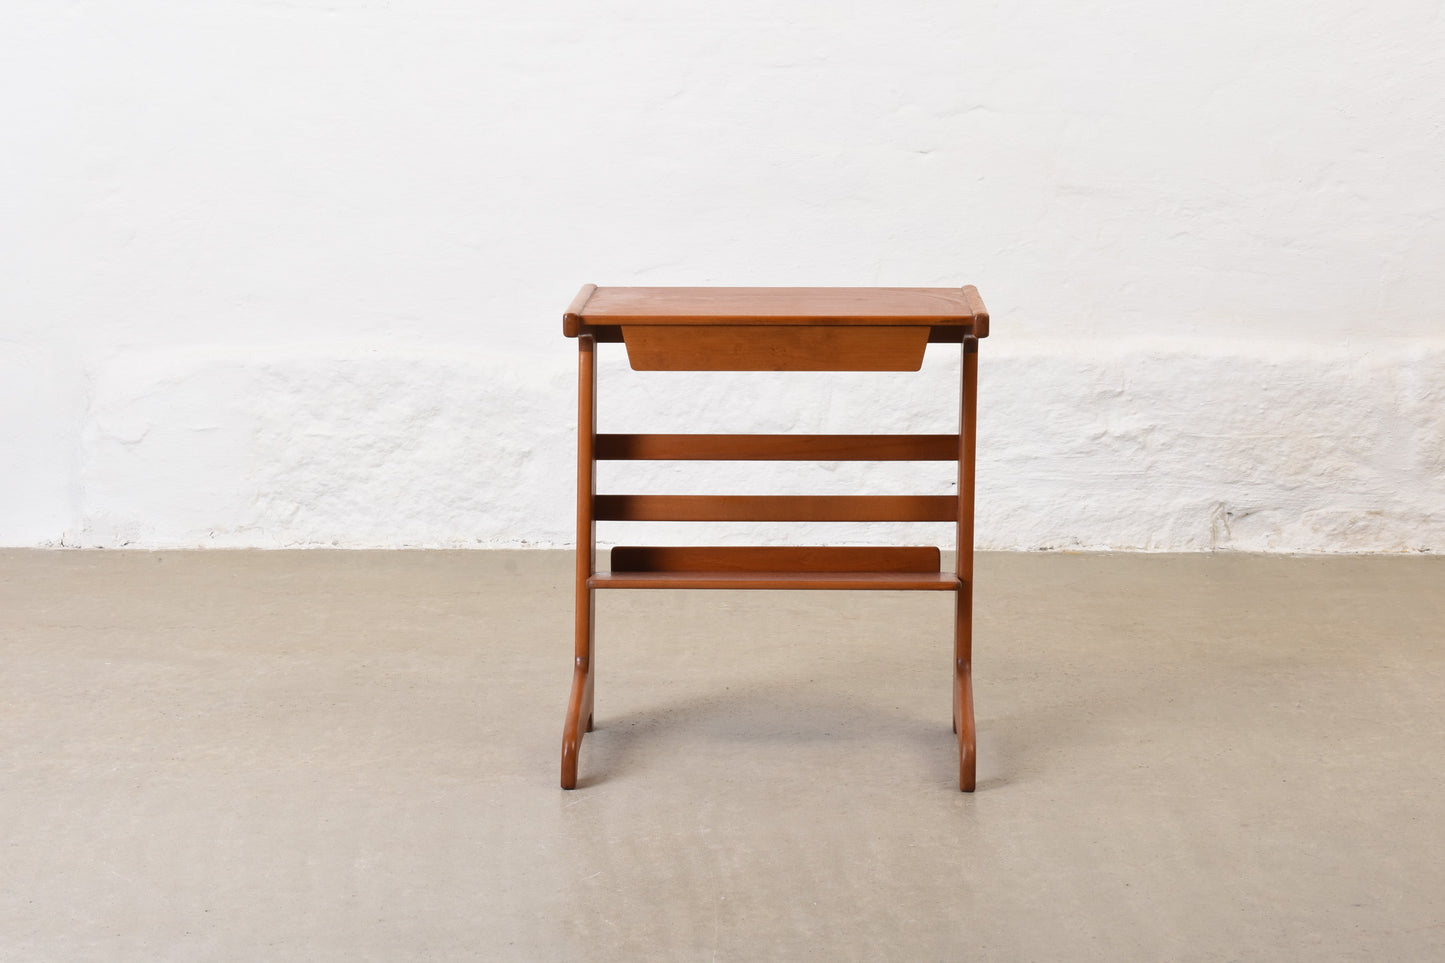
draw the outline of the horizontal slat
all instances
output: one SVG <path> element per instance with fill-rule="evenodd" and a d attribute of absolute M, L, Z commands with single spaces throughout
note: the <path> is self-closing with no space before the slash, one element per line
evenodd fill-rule
<path fill-rule="evenodd" d="M 731 572 L 644 573 L 599 573 L 588 579 L 588 587 L 598 589 L 654 589 L 661 588 L 684 589 L 864 590 L 956 591 L 962 583 L 953 573 L 753 573 Z"/>
<path fill-rule="evenodd" d="M 651 572 L 838 573 L 938 573 L 940 566 L 940 552 L 936 547 L 898 546 L 866 547 L 841 546 L 690 547 L 616 547 L 611 550 L 611 568 L 614 574 Z"/>
<path fill-rule="evenodd" d="M 596 437 L 595 450 L 598 460 L 711 460 L 842 461 L 956 461 L 958 456 L 959 440 L 955 434 L 919 435 L 866 435 L 600 434 Z"/>
<path fill-rule="evenodd" d="M 629 495 L 596 495 L 594 517 L 599 520 L 628 521 L 844 521 L 946 522 L 956 520 L 957 499 L 953 496 L 908 495 L 902 496 L 662 495 Z"/>

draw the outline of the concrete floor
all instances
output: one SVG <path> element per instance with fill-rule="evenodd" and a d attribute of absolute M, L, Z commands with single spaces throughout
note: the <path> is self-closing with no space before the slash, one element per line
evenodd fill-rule
<path fill-rule="evenodd" d="M 958 794 L 949 712 L 948 595 L 817 593 L 611 593 L 600 598 L 598 728 L 583 744 L 581 790 L 557 789 L 558 750 L 571 664 L 570 554 L 547 552 L 5 552 L 0 564 L 0 960 L 845 959 L 876 960 L 1440 960 L 1445 947 L 1445 557 L 980 555 L 976 678 L 980 742 L 980 791 Z"/>

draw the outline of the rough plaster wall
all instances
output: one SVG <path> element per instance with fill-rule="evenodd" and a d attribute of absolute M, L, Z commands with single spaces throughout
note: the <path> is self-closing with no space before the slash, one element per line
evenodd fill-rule
<path fill-rule="evenodd" d="M 989 547 L 1252 548 L 1285 551 L 1437 550 L 1445 541 L 1445 327 L 1438 292 L 1445 241 L 1445 16 L 1439 3 L 1208 4 L 706 3 L 216 2 L 143 1 L 127 5 L 15 3 L 0 48 L 0 543 L 98 545 L 550 545 L 570 543 L 574 346 L 560 337 L 558 315 L 580 283 L 979 284 L 997 321 L 983 352 L 979 542 Z M 643 406 L 661 402 L 679 425 L 745 393 L 755 430 L 854 429 L 849 411 L 875 416 L 877 429 L 951 430 L 953 359 L 933 350 L 923 379 L 800 379 L 769 389 L 753 376 L 687 387 L 678 402 L 665 375 L 628 387 L 617 356 L 604 362 L 604 414 L 641 429 Z M 765 478 L 658 466 L 614 483 L 659 489 L 674 479 L 712 488 L 949 490 L 937 466 L 824 466 Z M 830 537 L 867 541 L 867 528 L 830 529 Z"/>
<path fill-rule="evenodd" d="M 1445 540 L 1445 350 L 1404 346 L 1356 356 L 1281 342 L 1246 357 L 1215 343 L 1121 342 L 1104 351 L 1068 341 L 1026 346 L 1002 341 L 982 351 L 978 542 L 986 548 L 1060 548 L 1439 551 Z M 572 534 L 575 368 L 555 358 L 548 366 L 485 352 L 348 352 L 318 345 L 285 354 L 185 350 L 128 355 L 97 378 L 83 452 L 83 533 L 67 544 L 225 546 L 366 545 L 471 546 L 567 544 Z M 931 348 L 922 374 L 797 375 L 633 373 L 620 346 L 601 346 L 601 430 L 948 431 L 956 429 L 957 349 Z M 598 477 L 603 490 L 702 492 L 951 492 L 951 465 L 850 463 L 798 466 L 777 474 L 753 464 L 603 464 Z M 839 540 L 862 543 L 896 534 L 949 547 L 952 526 L 872 526 L 610 525 L 600 531 L 603 542 L 706 540 L 724 542 Z"/>

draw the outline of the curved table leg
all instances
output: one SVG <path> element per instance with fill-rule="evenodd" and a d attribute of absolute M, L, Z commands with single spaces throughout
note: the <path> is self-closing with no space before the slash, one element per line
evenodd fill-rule
<path fill-rule="evenodd" d="M 561 788 L 576 789 L 580 749 L 583 735 L 593 729 L 593 696 L 595 675 L 593 669 L 593 620 L 594 611 L 592 590 L 584 589 L 579 593 L 577 616 L 577 653 L 575 658 L 573 679 L 564 728 L 561 762 Z"/>
<path fill-rule="evenodd" d="M 592 686 L 592 675 L 580 658 L 574 669 L 573 683 L 564 728 L 561 762 L 561 788 L 576 789 L 581 744 L 584 733 L 591 730 L 591 710 L 587 707 L 585 719 L 582 714 L 586 702 L 590 701 Z"/>

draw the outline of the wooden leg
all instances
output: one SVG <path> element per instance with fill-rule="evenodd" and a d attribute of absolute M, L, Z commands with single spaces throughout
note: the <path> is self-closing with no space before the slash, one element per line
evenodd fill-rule
<path fill-rule="evenodd" d="M 956 610 L 955 618 L 954 660 L 955 666 L 955 679 L 952 688 L 952 728 L 955 735 L 960 731 L 959 722 L 959 717 L 961 702 L 961 691 L 956 679 L 958 661 L 957 657 L 958 645 L 958 614 Z"/>
<path fill-rule="evenodd" d="M 593 729 L 595 591 L 587 585 L 594 567 L 596 541 L 594 504 L 596 415 L 595 340 L 589 335 L 579 336 L 577 523 L 577 546 L 574 603 L 575 619 L 574 674 L 564 729 L 561 763 L 561 787 L 568 790 L 576 788 L 581 741 L 584 733 Z"/>
<path fill-rule="evenodd" d="M 593 696 L 596 673 L 595 628 L 595 592 L 589 590 L 587 604 L 586 646 L 588 651 L 585 674 L 585 682 L 579 718 L 583 721 L 583 732 L 593 732 Z"/>
<path fill-rule="evenodd" d="M 576 619 L 576 642 L 577 654 L 574 661 L 574 672 L 564 729 L 561 763 L 561 788 L 570 790 L 576 788 L 581 744 L 584 733 L 592 730 L 594 682 L 592 644 L 594 636 L 594 593 L 583 584 L 578 591 Z"/>
<path fill-rule="evenodd" d="M 584 698 L 585 718 L 585 732 L 590 732 L 594 730 L 593 713 L 592 703 L 593 697 L 594 676 L 589 668 L 587 676 Z"/>
<path fill-rule="evenodd" d="M 976 740 L 971 673 L 974 518 L 978 341 L 972 337 L 964 339 L 962 356 L 957 530 L 955 571 L 960 580 L 956 595 L 953 702 L 954 730 L 958 737 L 960 790 L 966 792 L 975 791 Z"/>
<path fill-rule="evenodd" d="M 958 735 L 960 791 L 974 792 L 976 777 L 976 736 L 971 675 L 971 584 L 964 584 L 957 593 L 955 627 L 953 704 L 954 708 L 954 730 Z"/>

